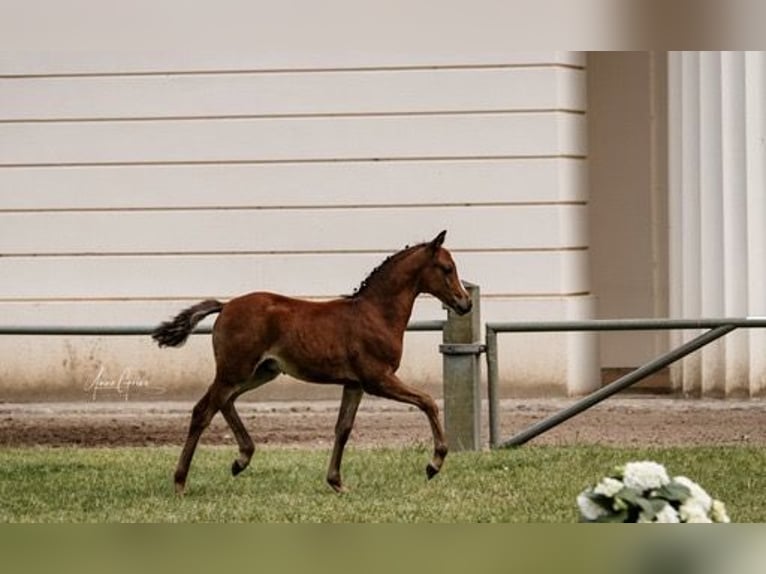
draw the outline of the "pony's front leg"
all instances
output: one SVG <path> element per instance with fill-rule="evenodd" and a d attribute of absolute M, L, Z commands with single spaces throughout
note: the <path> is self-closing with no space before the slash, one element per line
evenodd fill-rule
<path fill-rule="evenodd" d="M 340 493 L 345 491 L 341 478 L 340 469 L 344 448 L 352 429 L 359 404 L 361 400 L 363 393 L 362 387 L 355 383 L 349 383 L 344 386 L 342 398 L 335 430 L 335 438 L 332 455 L 330 461 L 327 476 L 327 482 L 335 491 Z"/>
<path fill-rule="evenodd" d="M 392 373 L 377 380 L 365 382 L 364 389 L 368 393 L 416 406 L 426 414 L 432 431 L 434 443 L 434 450 L 433 457 L 426 467 L 426 474 L 428 479 L 433 478 L 440 470 L 446 457 L 448 449 L 440 421 L 438 408 L 431 396 L 426 393 L 405 384 Z"/>

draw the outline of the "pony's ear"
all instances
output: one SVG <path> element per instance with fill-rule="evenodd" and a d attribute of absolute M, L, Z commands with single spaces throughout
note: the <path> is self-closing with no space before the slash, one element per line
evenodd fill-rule
<path fill-rule="evenodd" d="M 430 244 L 431 249 L 435 252 L 443 245 L 446 235 L 447 231 L 443 230 L 434 238 Z"/>

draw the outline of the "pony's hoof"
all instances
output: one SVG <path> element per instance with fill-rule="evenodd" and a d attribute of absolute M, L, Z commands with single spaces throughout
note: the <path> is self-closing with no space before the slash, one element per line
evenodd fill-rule
<path fill-rule="evenodd" d="M 183 496 L 185 493 L 185 483 L 181 482 L 175 482 L 175 492 L 177 496 Z"/>
<path fill-rule="evenodd" d="M 435 467 L 432 463 L 429 463 L 426 468 L 426 471 L 427 479 L 430 480 L 439 473 L 439 469 Z"/>
<path fill-rule="evenodd" d="M 343 494 L 348 492 L 348 489 L 340 482 L 332 481 L 328 481 L 328 484 L 333 490 L 334 491 L 339 494 Z"/>
<path fill-rule="evenodd" d="M 243 465 L 239 460 L 235 460 L 232 465 L 231 470 L 232 476 L 236 476 L 246 469 L 247 465 Z"/>

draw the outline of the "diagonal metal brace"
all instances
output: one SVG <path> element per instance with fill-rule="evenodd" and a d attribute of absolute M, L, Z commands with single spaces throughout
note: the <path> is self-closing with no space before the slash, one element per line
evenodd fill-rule
<path fill-rule="evenodd" d="M 499 445 L 500 449 L 519 446 L 586 410 L 616 393 L 627 388 L 693 352 L 716 340 L 737 328 L 736 325 L 727 324 L 716 327 L 685 343 L 679 347 L 659 357 L 604 387 L 587 396 L 565 409 L 531 426 Z"/>

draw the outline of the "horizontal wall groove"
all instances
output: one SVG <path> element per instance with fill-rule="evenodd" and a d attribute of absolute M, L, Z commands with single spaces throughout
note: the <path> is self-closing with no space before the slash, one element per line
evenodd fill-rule
<path fill-rule="evenodd" d="M 0 80 L 31 79 L 39 78 L 43 79 L 140 77 L 207 76 L 248 75 L 340 73 L 344 72 L 355 73 L 363 72 L 422 71 L 447 70 L 526 69 L 530 68 L 551 69 L 549 68 L 583 70 L 585 66 L 554 62 L 548 63 L 484 64 L 423 65 L 399 66 L 349 67 L 289 68 L 194 70 L 161 70 L 117 72 L 66 72 L 15 74 L 11 73 L 0 73 Z"/>
<path fill-rule="evenodd" d="M 320 256 L 368 255 L 377 255 L 382 258 L 394 253 L 390 250 L 337 249 L 333 250 L 251 250 L 167 251 L 156 252 L 150 251 L 132 251 L 76 252 L 4 253 L 0 254 L 0 261 L 7 259 L 36 259 L 45 258 L 50 259 L 73 258 L 128 258 L 132 257 L 149 258 L 173 258 L 223 256 L 228 257 L 263 257 Z M 559 247 L 535 247 L 501 248 L 496 247 L 482 248 L 454 248 L 449 251 L 455 254 L 492 253 L 496 254 L 509 253 L 562 253 L 587 251 L 589 246 L 563 246 Z"/>
<path fill-rule="evenodd" d="M 479 202 L 430 203 L 363 204 L 341 204 L 331 205 L 315 204 L 278 206 L 270 205 L 251 205 L 193 206 L 189 205 L 181 206 L 115 207 L 70 207 L 48 208 L 3 208 L 0 195 L 0 214 L 13 214 L 17 213 L 34 214 L 61 213 L 112 213 L 175 212 L 209 212 L 232 211 L 289 211 L 314 210 L 321 211 L 409 209 L 462 208 L 507 207 L 551 207 L 586 206 L 589 202 L 569 200 L 553 201 Z"/>
<path fill-rule="evenodd" d="M 62 303 L 122 303 L 145 302 L 149 303 L 154 302 L 197 302 L 201 300 L 212 298 L 222 300 L 227 299 L 232 297 L 232 295 L 223 293 L 213 294 L 209 294 L 174 296 L 143 296 L 127 297 L 119 296 L 115 297 L 103 296 L 61 297 L 31 297 L 27 298 L 21 297 L 0 297 L 0 303 L 5 304 L 24 304 L 45 303 L 49 304 Z M 308 295 L 290 295 L 293 297 L 310 300 L 327 300 L 329 297 L 320 297 Z M 164 318 L 158 317 L 158 322 Z"/>
<path fill-rule="evenodd" d="M 224 301 L 229 300 L 239 295 L 238 294 L 222 293 L 201 293 L 197 295 L 169 296 L 158 296 L 112 297 L 106 296 L 31 298 L 0 297 L 0 304 L 25 304 L 44 303 L 48 304 L 63 303 L 123 303 L 144 302 L 148 303 L 155 302 L 195 302 L 211 298 Z M 546 293 L 533 293 L 505 294 L 501 293 L 489 294 L 482 293 L 482 300 L 516 300 L 525 299 L 540 300 L 591 296 L 591 291 L 572 291 L 574 292 Z M 333 296 L 319 296 L 296 294 L 291 294 L 290 297 L 318 301 L 325 301 L 346 296 L 352 292 L 347 293 L 339 293 Z M 164 318 L 158 317 L 158 322 Z"/>
<path fill-rule="evenodd" d="M 266 159 L 207 160 L 108 161 L 98 162 L 60 162 L 0 163 L 0 169 L 7 168 L 55 168 L 66 167 L 75 168 L 98 167 L 167 166 L 225 165 L 312 164 L 347 163 L 408 162 L 446 162 L 469 161 L 496 161 L 519 160 L 548 159 L 567 159 L 584 160 L 588 156 L 573 154 L 545 154 L 543 155 L 519 155 L 435 156 L 422 156 L 346 158 Z"/>
<path fill-rule="evenodd" d="M 170 121 L 174 122 L 183 121 L 209 121 L 290 119 L 355 118 L 400 117 L 499 115 L 522 114 L 541 114 L 558 113 L 584 115 L 586 111 L 582 110 L 563 108 L 541 108 L 537 109 L 492 109 L 470 110 L 440 110 L 381 112 L 372 111 L 368 112 L 340 112 L 248 114 L 195 115 L 177 116 L 115 117 L 73 117 L 51 118 L 16 118 L 12 119 L 0 118 L 0 124 L 53 124 L 72 123 L 76 124 L 99 123 L 145 123 Z"/>
<path fill-rule="evenodd" d="M 568 292 L 544 293 L 511 293 L 507 294 L 501 293 L 497 293 L 481 294 L 482 299 L 487 300 L 520 299 L 553 299 L 571 297 L 585 297 L 593 294 L 589 291 L 566 291 Z"/>

